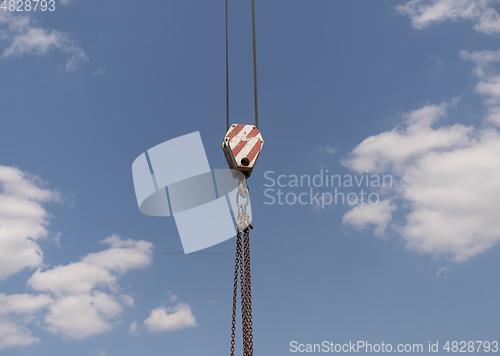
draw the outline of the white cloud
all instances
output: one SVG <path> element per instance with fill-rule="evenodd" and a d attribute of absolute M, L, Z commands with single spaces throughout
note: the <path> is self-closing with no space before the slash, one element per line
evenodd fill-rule
<path fill-rule="evenodd" d="M 489 249 L 500 241 L 500 221 L 497 216 L 500 209 L 500 186 L 497 181 L 500 174 L 500 133 L 492 128 L 477 130 L 472 127 L 457 125 L 432 128 L 431 124 L 445 115 L 451 105 L 429 105 L 413 112 L 406 116 L 406 124 L 401 128 L 370 137 L 357 146 L 343 163 L 355 171 L 363 172 L 367 169 L 374 171 L 387 171 L 399 178 L 400 184 L 394 187 L 391 192 L 394 196 L 388 199 L 396 206 L 397 199 L 402 199 L 408 211 L 403 226 L 398 230 L 406 242 L 408 248 L 425 253 L 449 257 L 458 262 L 466 260 Z M 345 215 L 344 221 L 360 228 L 367 223 L 373 223 L 378 226 L 380 233 L 388 221 L 387 211 L 380 208 L 385 214 L 376 214 L 372 211 L 363 212 L 361 207 L 356 207 Z"/>
<path fill-rule="evenodd" d="M 325 152 L 329 154 L 333 154 L 332 155 L 336 153 L 337 151 L 334 147 L 328 146 L 323 146 L 319 148 L 320 153 L 321 152 Z"/>
<path fill-rule="evenodd" d="M 37 241 L 48 235 L 47 227 L 50 215 L 43 207 L 43 203 L 53 201 L 61 201 L 60 193 L 42 188 L 46 183 L 36 176 L 23 172 L 15 167 L 0 166 L 0 281 L 24 269 L 40 266 L 43 261 L 43 254 Z M 49 306 L 54 300 L 48 295 L 14 294 L 8 295 L 0 292 L 0 349 L 7 347 L 27 345 L 39 342 L 38 338 L 34 337 L 26 325 L 34 319 L 37 312 Z"/>
<path fill-rule="evenodd" d="M 108 331 L 112 329 L 109 319 L 117 316 L 123 312 L 121 304 L 127 306 L 134 306 L 134 299 L 128 295 L 115 295 L 119 290 L 116 273 L 122 274 L 132 268 L 139 268 L 151 265 L 153 244 L 142 240 L 138 241 L 129 239 L 123 240 L 115 234 L 101 241 L 101 243 L 110 245 L 109 249 L 96 253 L 90 253 L 79 261 L 66 265 L 57 266 L 45 271 L 38 269 L 28 281 L 28 285 L 39 291 L 46 291 L 52 293 L 56 299 L 49 307 L 49 311 L 45 318 L 45 322 L 49 331 L 56 333 L 60 333 L 72 338 L 82 338 Z M 104 292 L 98 288 L 106 288 L 110 290 L 111 295 Z"/>
<path fill-rule="evenodd" d="M 100 242 L 112 245 L 110 249 L 96 253 L 91 253 L 81 259 L 81 261 L 65 265 L 56 266 L 49 270 L 45 271 L 38 269 L 28 281 L 28 285 L 34 289 L 40 291 L 50 291 L 56 295 L 71 294 L 88 293 L 97 286 L 105 286 L 111 289 L 115 289 L 117 277 L 113 272 L 120 273 L 124 273 L 132 268 L 139 268 L 149 266 L 152 260 L 152 243 L 143 240 L 137 241 L 129 239 L 127 240 L 121 240 L 118 236 L 113 235 Z"/>
<path fill-rule="evenodd" d="M 348 224 L 356 227 L 360 229 L 365 228 L 368 224 L 372 224 L 376 226 L 375 230 L 375 234 L 381 236 L 385 233 L 388 224 L 392 217 L 392 213 L 396 208 L 389 199 L 378 202 L 378 204 L 362 204 L 358 205 L 345 214 L 343 218 L 343 224 Z"/>
<path fill-rule="evenodd" d="M 0 292 L 0 350 L 7 347 L 20 346 L 28 345 L 39 342 L 39 338 L 33 336 L 31 331 L 27 328 L 26 324 L 32 321 L 36 313 L 42 309 L 48 306 L 52 303 L 53 299 L 46 295 L 14 294 L 8 295 Z"/>
<path fill-rule="evenodd" d="M 447 279 L 448 279 L 448 272 L 452 269 L 448 266 L 444 266 L 439 268 L 438 269 L 436 273 L 435 277 L 438 278 L 442 276 Z"/>
<path fill-rule="evenodd" d="M 179 303 L 178 305 L 172 308 L 167 308 L 162 306 L 152 310 L 149 317 L 144 322 L 148 329 L 154 331 L 168 331 L 177 330 L 192 326 L 196 326 L 196 321 L 191 311 L 191 308 L 186 303 Z"/>
<path fill-rule="evenodd" d="M 130 307 L 134 306 L 135 302 L 133 298 L 129 295 L 120 295 L 120 299 L 124 305 L 126 305 Z"/>
<path fill-rule="evenodd" d="M 411 0 L 395 8 L 402 14 L 410 17 L 415 28 L 422 29 L 434 22 L 441 22 L 447 20 L 467 19 L 475 22 L 474 29 L 487 34 L 500 33 L 500 15 L 496 10 L 495 6 L 497 2 L 496 0 Z"/>
<path fill-rule="evenodd" d="M 493 73 L 491 66 L 491 62 L 492 63 L 500 61 L 500 51 L 496 51 L 486 50 L 470 52 L 465 50 L 461 50 L 459 54 L 462 60 L 471 61 L 475 63 L 476 65 L 474 72 L 479 78 L 485 78 Z"/>
<path fill-rule="evenodd" d="M 8 295 L 0 292 L 0 315 L 9 313 L 24 314 L 31 314 L 49 305 L 53 300 L 50 296 L 45 295 L 41 294 L 40 295 L 22 294 L 14 294 Z"/>
<path fill-rule="evenodd" d="M 488 112 L 486 118 L 487 121 L 495 125 L 500 127 L 500 76 L 497 69 L 494 65 L 495 63 L 500 61 L 500 50 L 494 51 L 485 50 L 481 51 L 470 52 L 462 50 L 460 54 L 461 59 L 474 62 L 475 66 L 474 72 L 480 81 L 477 84 L 475 89 L 477 93 L 485 95 L 488 97 L 486 101 Z"/>
<path fill-rule="evenodd" d="M 46 237 L 48 233 L 46 227 L 49 223 L 50 214 L 43 208 L 42 203 L 52 201 L 60 201 L 60 194 L 40 187 L 43 183 L 40 178 L 28 174 L 15 167 L 0 166 L 0 187 L 1 191 L 0 198 L 0 281 L 24 269 L 40 266 L 43 260 L 43 254 L 37 242 L 41 238 Z"/>
<path fill-rule="evenodd" d="M 20 57 L 26 54 L 37 55 L 44 55 L 56 49 L 68 56 L 66 67 L 67 72 L 76 70 L 79 62 L 88 59 L 83 50 L 70 38 L 69 34 L 54 30 L 44 29 L 33 24 L 32 18 L 28 15 L 15 14 L 10 12 L 0 12 L 0 42 L 6 42 L 7 44 L 4 48 L 1 57 L 5 59 L 11 57 Z"/>
<path fill-rule="evenodd" d="M 134 299 L 129 295 L 120 293 L 120 288 L 117 282 L 118 278 L 132 268 L 141 268 L 151 265 L 153 244 L 142 240 L 122 239 L 115 234 L 100 242 L 110 247 L 102 251 L 86 255 L 77 262 L 41 270 L 43 254 L 36 240 L 48 236 L 47 226 L 50 214 L 42 207 L 42 203 L 53 201 L 60 202 L 61 198 L 58 192 L 44 189 L 45 183 L 39 177 L 27 174 L 14 167 L 0 166 L 0 279 L 4 279 L 26 267 L 39 267 L 27 282 L 29 287 L 48 294 L 9 294 L 0 293 L 0 348 L 32 344 L 41 341 L 33 336 L 27 325 L 34 322 L 51 332 L 78 339 L 112 330 L 111 319 L 119 317 L 123 311 L 124 306 L 134 306 Z M 55 234 L 57 242 L 60 234 Z"/>
<path fill-rule="evenodd" d="M 61 243 L 60 236 L 61 238 L 61 233 L 56 233 L 53 238 L 53 240 L 58 247 L 61 247 Z"/>
<path fill-rule="evenodd" d="M 39 337 L 34 337 L 31 332 L 26 326 L 22 325 L 9 321 L 2 320 L 0 323 L 0 350 L 7 347 L 24 346 L 36 343 L 40 341 Z"/>
<path fill-rule="evenodd" d="M 108 269 L 95 265 L 77 262 L 62 266 L 57 266 L 47 271 L 43 271 L 39 269 L 32 275 L 28 281 L 28 285 L 34 289 L 40 291 L 50 291 L 56 295 L 71 294 L 88 293 L 98 285 L 111 287 L 115 284 L 117 277 L 111 274 Z"/>
<path fill-rule="evenodd" d="M 431 128 L 439 119 L 445 116 L 449 107 L 456 105 L 457 99 L 454 99 L 450 104 L 444 103 L 440 105 L 427 105 L 404 116 L 405 125 L 383 133 L 369 137 L 359 144 L 342 163 L 348 167 L 358 172 L 363 173 L 367 171 L 374 172 L 382 172 L 391 168 L 397 171 L 404 169 L 408 162 L 431 150 L 439 149 L 441 150 L 459 146 L 463 146 L 469 144 L 469 135 L 473 128 L 458 124 L 451 126 L 435 129 Z"/>
<path fill-rule="evenodd" d="M 488 109 L 488 113 L 486 117 L 486 120 L 499 127 L 500 127 L 500 106 L 494 106 Z"/>
<path fill-rule="evenodd" d="M 77 339 L 83 338 L 108 331 L 112 329 L 111 324 L 107 322 L 109 318 L 117 317 L 123 310 L 114 297 L 102 292 L 95 292 L 91 294 L 70 295 L 60 298 L 50 306 L 48 314 L 45 317 L 45 322 L 49 331 L 55 333 L 60 333 L 72 338 Z"/>
<path fill-rule="evenodd" d="M 97 253 L 92 253 L 86 256 L 81 262 L 85 264 L 93 264 L 118 273 L 124 273 L 133 268 L 140 268 L 150 265 L 152 258 L 152 243 L 143 240 L 137 241 L 129 239 L 127 240 L 121 240 L 117 235 L 113 235 L 100 242 L 102 243 L 111 245 L 110 249 Z"/>
<path fill-rule="evenodd" d="M 499 101 L 500 101 L 500 76 L 489 77 L 488 81 L 482 81 L 477 84 L 476 89 L 477 92 L 491 97 L 490 102 L 495 103 Z"/>
<path fill-rule="evenodd" d="M 137 334 L 137 321 L 133 321 L 135 322 L 132 322 L 129 328 L 129 334 L 133 335 Z"/>
<path fill-rule="evenodd" d="M 177 300 L 178 296 L 174 294 L 169 291 L 166 293 L 170 296 L 169 297 L 170 302 L 175 302 Z"/>

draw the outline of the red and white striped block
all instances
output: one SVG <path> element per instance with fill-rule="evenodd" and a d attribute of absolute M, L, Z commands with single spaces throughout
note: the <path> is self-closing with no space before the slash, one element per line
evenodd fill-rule
<path fill-rule="evenodd" d="M 223 150 L 230 169 L 234 169 L 242 172 L 247 179 L 251 173 L 262 148 L 264 142 L 262 136 L 257 127 L 253 125 L 233 124 L 227 132 L 222 145 Z"/>

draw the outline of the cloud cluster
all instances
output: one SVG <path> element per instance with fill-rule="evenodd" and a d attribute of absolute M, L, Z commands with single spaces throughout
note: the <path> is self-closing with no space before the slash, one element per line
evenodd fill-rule
<path fill-rule="evenodd" d="M 34 289 L 40 291 L 49 291 L 58 296 L 70 294 L 76 294 L 89 293 L 97 286 L 105 286 L 112 290 L 116 290 L 117 273 L 122 274 L 133 268 L 139 268 L 150 265 L 152 258 L 152 243 L 143 240 L 137 241 L 129 239 L 127 240 L 121 240 L 117 235 L 113 235 L 100 242 L 111 245 L 109 249 L 96 253 L 91 253 L 81 259 L 81 261 L 62 266 L 58 266 L 46 271 L 37 270 L 28 281 L 28 285 Z"/>
<path fill-rule="evenodd" d="M 41 265 L 43 261 L 43 254 L 37 240 L 48 236 L 47 226 L 49 221 L 49 213 L 44 209 L 42 204 L 51 201 L 60 201 L 60 193 L 39 187 L 44 184 L 40 178 L 23 172 L 15 167 L 0 166 L 0 280 L 3 280 L 26 268 L 33 268 Z M 34 296 L 27 294 L 21 294 L 7 295 L 0 292 L 0 350 L 6 347 L 34 344 L 40 340 L 25 326 L 37 313 L 52 302 L 52 298 L 44 295 Z"/>
<path fill-rule="evenodd" d="M 101 242 L 111 247 L 98 253 L 90 253 L 79 261 L 66 265 L 60 265 L 44 271 L 38 269 L 26 283 L 35 290 L 41 292 L 48 292 L 53 296 L 54 302 L 50 304 L 44 320 L 49 331 L 74 338 L 82 338 L 101 333 L 112 329 L 109 320 L 118 316 L 123 312 L 123 306 L 132 306 L 134 302 L 133 298 L 128 295 L 119 294 L 120 289 L 116 282 L 119 274 L 125 273 L 132 268 L 138 268 L 149 266 L 152 260 L 152 243 L 146 241 L 124 240 L 114 234 Z"/>
<path fill-rule="evenodd" d="M 500 61 L 500 51 L 487 50 L 471 52 L 462 50 L 460 54 L 461 59 L 475 63 L 474 72 L 479 80 L 475 88 L 476 92 L 486 96 L 487 113 L 483 129 L 458 124 L 440 127 L 439 122 L 458 102 L 458 98 L 439 105 L 428 105 L 404 115 L 403 124 L 393 129 L 365 139 L 341 163 L 357 172 L 389 172 L 397 178 L 398 185 L 386 191 L 387 198 L 375 206 L 356 206 L 344 216 L 343 222 L 358 228 L 374 225 L 376 235 L 383 235 L 389 226 L 403 237 L 408 248 L 438 256 L 446 256 L 457 262 L 465 261 L 495 246 L 500 240 L 500 221 L 494 213 L 500 211 L 500 186 L 497 179 L 500 174 L 500 134 L 494 126 L 500 127 L 500 76 L 494 65 Z M 434 22 L 461 18 L 476 21 L 475 29 L 488 34 L 500 32 L 500 16 L 495 8 L 496 0 L 411 0 L 395 8 L 402 14 L 409 15 L 415 28 L 422 29 Z M 404 212 L 404 222 L 393 222 L 393 216 L 396 211 Z"/>
<path fill-rule="evenodd" d="M 347 160 L 343 160 L 343 164 L 358 172 L 383 172 L 391 169 L 397 172 L 404 170 L 410 161 L 432 150 L 443 150 L 449 148 L 466 145 L 469 141 L 469 135 L 473 129 L 459 124 L 447 127 L 433 128 L 434 124 L 441 118 L 445 116 L 449 107 L 456 105 L 458 98 L 449 103 L 444 103 L 440 105 L 427 105 L 406 115 L 404 128 L 397 127 L 394 129 L 366 139 L 353 149 L 350 156 Z"/>
<path fill-rule="evenodd" d="M 49 51 L 58 50 L 63 53 L 68 57 L 66 64 L 66 71 L 72 71 L 76 70 L 79 62 L 88 59 L 82 48 L 81 48 L 70 38 L 69 34 L 53 30 L 46 29 L 36 26 L 30 15 L 23 15 L 8 11 L 0 11 L 0 44 L 3 48 L 1 57 L 5 59 L 11 57 L 20 57 L 26 54 L 37 55 L 46 55 Z"/>
<path fill-rule="evenodd" d="M 129 327 L 129 334 L 134 335 L 138 334 L 137 333 L 137 321 L 135 321 L 131 323 Z"/>
<path fill-rule="evenodd" d="M 13 346 L 28 345 L 39 342 L 39 338 L 33 336 L 31 331 L 25 325 L 32 320 L 36 313 L 49 305 L 53 301 L 51 297 L 44 295 L 35 296 L 28 294 L 21 294 L 7 295 L 0 292 L 0 350 L 4 348 Z"/>
<path fill-rule="evenodd" d="M 0 280 L 5 279 L 26 268 L 38 268 L 27 281 L 27 286 L 39 294 L 8 294 L 0 293 L 0 350 L 9 347 L 34 344 L 40 341 L 28 327 L 30 323 L 35 323 L 50 332 L 74 339 L 79 339 L 106 332 L 112 329 L 112 321 L 120 316 L 126 307 L 132 307 L 135 303 L 131 296 L 123 293 L 118 283 L 119 278 L 132 269 L 144 268 L 151 265 L 153 244 L 143 240 L 123 239 L 117 235 L 112 235 L 99 242 L 106 247 L 98 252 L 90 253 L 73 263 L 50 267 L 43 260 L 43 253 L 36 240 L 46 237 L 50 214 L 43 207 L 43 203 L 54 201 L 61 202 L 60 193 L 42 187 L 46 184 L 39 177 L 28 174 L 14 167 L 0 166 Z M 150 330 L 176 330 L 196 324 L 188 304 L 180 303 L 174 308 L 161 307 L 152 311 L 150 316 L 144 323 Z M 138 322 L 133 322 L 128 330 L 132 334 L 137 334 Z M 170 301 L 175 303 L 177 296 L 168 292 Z"/>
<path fill-rule="evenodd" d="M 500 127 L 500 75 L 495 65 L 500 61 L 500 50 L 495 51 L 487 50 L 470 52 L 462 50 L 460 54 L 461 59 L 473 62 L 475 65 L 474 72 L 479 80 L 475 88 L 475 91 L 480 94 L 487 96 L 486 104 L 488 108 L 488 113 L 486 119 L 491 123 Z"/>
<path fill-rule="evenodd" d="M 168 308 L 162 306 L 152 310 L 149 317 L 144 322 L 148 329 L 154 331 L 172 331 L 192 326 L 196 326 L 196 321 L 189 306 L 184 303 L 180 303 L 174 307 Z"/>
<path fill-rule="evenodd" d="M 46 227 L 49 221 L 49 215 L 42 204 L 51 201 L 60 201 L 60 196 L 58 192 L 40 188 L 41 182 L 40 178 L 26 174 L 16 167 L 0 166 L 0 280 L 3 280 L 24 269 L 40 266 L 43 260 L 43 254 L 37 241 L 47 236 L 48 232 Z"/>
<path fill-rule="evenodd" d="M 428 105 L 405 115 L 404 126 L 367 138 L 355 148 L 342 164 L 358 172 L 373 171 L 389 171 L 399 180 L 388 198 L 375 207 L 356 207 L 344 216 L 344 223 L 362 228 L 370 224 L 377 226 L 377 233 L 382 233 L 393 217 L 394 207 L 408 208 L 404 223 L 396 229 L 406 241 L 407 247 L 421 252 L 448 257 L 458 262 L 464 261 L 492 247 L 500 241 L 500 221 L 496 215 L 500 208 L 500 186 L 497 181 L 500 174 L 500 134 L 494 127 L 478 130 L 470 126 L 457 125 L 437 127 L 438 121 L 457 103 L 453 102 L 439 105 Z"/>
<path fill-rule="evenodd" d="M 441 22 L 447 20 L 467 19 L 475 22 L 474 29 L 487 34 L 500 33 L 500 15 L 495 8 L 496 0 L 411 0 L 395 8 L 398 12 L 411 18 L 413 26 L 418 29 L 422 29 L 434 22 Z"/>
<path fill-rule="evenodd" d="M 44 271 L 38 269 L 27 282 L 28 286 L 42 294 L 15 294 L 7 295 L 0 292 L 0 349 L 7 347 L 33 344 L 41 340 L 33 336 L 27 325 L 35 320 L 48 331 L 75 339 L 79 339 L 112 330 L 111 320 L 121 315 L 125 306 L 134 306 L 134 299 L 126 294 L 121 294 L 117 280 L 118 276 L 133 268 L 139 268 L 151 265 L 153 244 L 145 241 L 123 240 L 114 235 L 100 242 L 109 244 L 109 248 L 101 252 L 88 254 L 78 262 L 54 267 Z"/>
<path fill-rule="evenodd" d="M 389 222 L 392 218 L 392 213 L 397 207 L 388 199 L 380 201 L 378 204 L 359 204 L 346 213 L 343 218 L 343 223 L 351 225 L 359 229 L 362 229 L 371 224 L 376 227 L 374 231 L 375 235 L 379 236 L 383 236 L 385 233 Z"/>

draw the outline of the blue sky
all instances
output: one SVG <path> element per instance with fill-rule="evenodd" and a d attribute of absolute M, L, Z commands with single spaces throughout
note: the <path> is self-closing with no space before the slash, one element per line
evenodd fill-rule
<path fill-rule="evenodd" d="M 291 341 L 306 344 L 327 341 L 343 344 L 360 340 L 396 344 L 439 342 L 441 347 L 448 341 L 500 341 L 499 276 L 500 140 L 499 6 L 494 0 L 328 1 L 272 0 L 256 3 L 260 130 L 266 143 L 249 182 L 252 198 L 252 279 L 255 354 L 289 355 Z M 225 83 L 224 2 L 201 1 L 106 2 L 75 0 L 57 0 L 54 12 L 11 13 L 0 10 L 0 355 L 217 355 L 229 353 L 234 247 L 234 238 L 199 253 L 184 255 L 174 219 L 143 216 L 137 206 L 131 171 L 132 161 L 151 146 L 199 130 L 212 169 L 227 167 L 220 145 L 225 133 Z M 393 187 L 371 187 L 381 201 L 365 205 L 269 204 L 265 189 L 280 189 L 291 197 L 309 191 L 310 187 L 271 187 L 268 177 L 314 175 L 327 172 L 332 175 L 392 175 Z M 230 101 L 232 123 L 253 123 L 253 86 L 250 2 L 230 2 Z M 313 187 L 316 192 L 333 194 L 331 187 Z M 359 192 L 359 187 L 339 187 L 342 193 Z"/>

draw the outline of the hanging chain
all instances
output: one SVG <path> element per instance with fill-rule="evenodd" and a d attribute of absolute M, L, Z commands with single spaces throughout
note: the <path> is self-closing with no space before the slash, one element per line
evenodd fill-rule
<path fill-rule="evenodd" d="M 242 323 L 242 328 L 243 350 L 243 355 L 246 356 L 248 355 L 247 336 L 247 315 L 246 292 L 246 280 L 245 265 L 244 260 L 246 256 L 246 250 L 244 254 L 240 260 L 240 274 L 241 280 L 240 284 L 241 298 Z"/>
<path fill-rule="evenodd" d="M 235 339 L 236 317 L 237 294 L 238 278 L 239 262 L 241 258 L 242 250 L 241 233 L 239 230 L 237 234 L 236 247 L 235 262 L 234 279 L 233 300 L 232 311 L 231 344 L 231 356 L 234 356 L 235 344 Z"/>
<path fill-rule="evenodd" d="M 243 356 L 253 356 L 253 326 L 252 317 L 251 282 L 250 259 L 250 241 L 249 226 L 243 232 L 243 239 L 241 230 L 237 232 L 235 261 L 234 282 L 233 295 L 232 316 L 231 339 L 231 356 L 234 356 L 235 344 L 236 316 L 237 293 L 238 283 L 238 275 L 240 279 L 241 305 L 242 317 L 243 351 Z"/>
<path fill-rule="evenodd" d="M 242 308 L 242 314 L 245 313 L 245 319 L 244 317 L 245 324 L 243 328 L 243 336 L 246 343 L 245 356 L 253 356 L 253 333 L 251 289 L 251 281 L 250 258 L 250 242 L 249 229 L 247 228 L 244 232 L 244 263 L 245 285 L 245 293 L 242 292 L 242 299 L 245 298 Z M 244 308 L 246 312 L 243 312 Z"/>
<path fill-rule="evenodd" d="M 240 277 L 241 308 L 242 316 L 243 352 L 243 356 L 253 356 L 253 331 L 252 312 L 251 289 L 250 252 L 250 237 L 249 230 L 253 228 L 246 207 L 249 203 L 249 192 L 245 187 L 244 180 L 241 180 L 238 185 L 238 191 L 236 196 L 238 209 L 237 225 L 238 229 L 237 233 L 235 261 L 232 317 L 231 338 L 231 356 L 234 356 L 235 344 L 236 313 L 238 277 Z M 243 199 L 247 199 L 245 203 L 240 203 L 239 199 L 240 195 Z"/>

